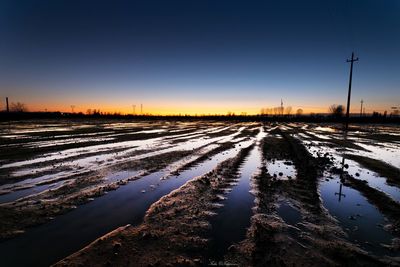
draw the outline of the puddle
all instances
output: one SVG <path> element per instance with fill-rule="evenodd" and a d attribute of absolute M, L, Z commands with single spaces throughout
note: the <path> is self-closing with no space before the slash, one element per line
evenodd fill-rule
<path fill-rule="evenodd" d="M 361 195 L 358 191 L 344 185 L 341 186 L 339 176 L 335 175 L 333 179 L 325 180 L 320 183 L 320 191 L 324 206 L 326 207 L 331 215 L 337 219 L 342 227 L 348 235 L 348 239 L 367 251 L 377 255 L 388 255 L 392 254 L 389 250 L 381 246 L 381 244 L 389 245 L 393 236 L 388 232 L 383 229 L 383 227 L 386 223 L 385 219 L 376 207 L 370 204 L 365 197 Z"/>
<path fill-rule="evenodd" d="M 386 219 L 375 206 L 369 203 L 367 199 L 358 191 L 341 184 L 339 175 L 333 175 L 332 179 L 324 180 L 320 183 L 319 187 L 322 200 L 324 205 L 332 216 L 336 218 L 341 226 L 348 235 L 348 239 L 358 245 L 367 252 L 378 255 L 391 255 L 394 253 L 380 245 L 382 244 L 390 245 L 393 238 L 391 234 L 383 229 L 383 225 L 387 224 Z M 369 180 L 370 186 L 377 188 L 393 196 L 399 194 L 393 191 L 394 188 L 386 184 L 386 179 L 379 177 L 375 177 L 373 172 L 362 168 L 353 161 L 347 160 L 344 162 L 350 166 L 346 170 L 356 178 Z M 342 158 L 335 149 L 320 145 L 314 142 L 303 141 L 307 148 L 314 157 L 319 155 L 321 156 L 328 152 L 332 158 L 336 166 L 341 166 Z M 361 175 L 358 177 L 354 174 L 357 172 Z M 354 150 L 346 149 L 349 151 L 355 152 Z"/>
<path fill-rule="evenodd" d="M 361 143 L 354 143 L 366 149 L 371 152 L 363 151 L 359 151 L 359 155 L 367 156 L 368 157 L 377 159 L 390 164 L 398 168 L 400 167 L 400 149 L 391 148 L 385 147 L 381 147 L 373 145 L 369 145 Z"/>
<path fill-rule="evenodd" d="M 318 126 L 314 129 L 317 131 L 328 132 L 336 132 L 336 129 L 329 127 L 324 127 Z"/>
<path fill-rule="evenodd" d="M 219 140 L 226 142 L 232 140 L 233 137 L 239 134 L 242 129 L 237 130 L 239 131 L 227 136 L 208 138 L 204 137 L 200 138 L 194 138 L 185 142 L 172 146 L 168 142 L 162 143 L 166 138 L 159 137 L 145 140 L 141 140 L 127 141 L 108 144 L 98 145 L 81 148 L 77 148 L 65 150 L 55 153 L 50 153 L 34 159 L 16 162 L 0 166 L 0 168 L 21 167 L 31 164 L 38 164 L 36 163 L 48 164 L 44 167 L 30 168 L 15 171 L 11 174 L 15 177 L 40 172 L 52 170 L 54 167 L 51 163 L 51 161 L 58 160 L 63 160 L 63 163 L 56 163 L 65 167 L 67 166 L 76 169 L 83 165 L 85 169 L 96 169 L 109 165 L 111 163 L 115 164 L 118 161 L 122 161 L 129 157 L 129 154 L 141 149 L 145 149 L 158 148 L 158 151 L 152 152 L 134 157 L 138 159 L 172 151 L 181 150 L 189 150 L 197 148 Z M 175 136 L 171 139 L 167 139 L 170 141 L 181 139 Z M 76 157 L 81 156 L 78 159 L 68 160 L 72 157 Z M 124 149 L 121 151 L 115 153 L 115 149 Z M 91 156 L 95 151 L 97 154 Z"/>
<path fill-rule="evenodd" d="M 317 138 L 325 140 L 330 140 L 333 139 L 329 136 L 321 134 L 319 134 L 312 132 L 308 132 L 308 134 L 316 137 Z"/>
<path fill-rule="evenodd" d="M 258 144 L 267 136 L 267 132 L 265 130 L 263 126 L 262 125 L 259 129 L 259 133 L 256 135 L 256 139 L 258 143 Z"/>
<path fill-rule="evenodd" d="M 292 127 L 284 126 L 285 125 L 280 125 L 279 128 L 284 131 L 287 131 L 292 129 Z"/>
<path fill-rule="evenodd" d="M 163 138 L 157 137 L 158 138 L 153 138 L 142 140 L 138 140 L 118 142 L 98 145 L 88 146 L 81 148 L 75 148 L 64 150 L 57 152 L 49 153 L 37 158 L 23 161 L 20 161 L 0 166 L 2 168 L 20 167 L 25 165 L 34 164 L 40 163 L 53 160 L 59 160 L 81 155 L 88 151 L 91 153 L 95 151 L 99 152 L 103 151 L 112 150 L 120 148 L 144 147 L 154 145 Z"/>
<path fill-rule="evenodd" d="M 279 180 L 285 180 L 296 179 L 296 175 L 297 175 L 295 167 L 291 161 L 281 160 L 273 160 L 267 162 L 267 169 L 269 174 L 275 178 Z"/>
<path fill-rule="evenodd" d="M 26 179 L 22 181 L 11 184 L 5 184 L 0 186 L 0 190 L 7 191 L 11 192 L 1 195 L 0 196 L 0 203 L 12 202 L 21 198 L 42 192 L 46 190 L 51 188 L 55 188 L 66 182 L 67 178 L 74 174 L 68 174 L 65 172 L 60 172 L 56 174 L 50 174 L 41 176 L 36 178 L 32 178 Z"/>
<path fill-rule="evenodd" d="M 369 186 L 381 191 L 385 193 L 390 197 L 394 199 L 395 201 L 400 202 L 400 188 L 386 184 L 386 178 L 380 176 L 372 171 L 363 168 L 355 162 L 351 160 L 346 159 L 346 163 L 349 167 L 345 170 L 356 179 L 365 180 L 367 181 Z"/>
<path fill-rule="evenodd" d="M 35 186 L 28 188 L 14 191 L 6 194 L 0 195 L 0 204 L 1 204 L 14 201 L 24 197 L 39 193 L 44 191 L 48 189 L 55 188 L 61 185 L 64 182 L 58 182 L 56 183 L 48 184 Z"/>
<path fill-rule="evenodd" d="M 381 191 L 385 193 L 396 201 L 400 202 L 400 188 L 390 185 L 386 183 L 386 178 L 382 177 L 378 174 L 361 166 L 353 160 L 346 159 L 346 163 L 349 167 L 345 170 L 356 179 L 366 180 L 370 186 Z M 315 157 L 322 156 L 328 153 L 330 158 L 332 158 L 337 166 L 341 166 L 340 165 L 342 158 L 335 149 L 321 145 L 315 142 L 303 141 L 303 144 L 305 144 L 309 152 Z M 358 151 L 350 149 L 346 149 L 351 153 L 358 154 L 363 154 L 367 153 L 370 157 L 372 153 Z M 390 152 L 390 156 L 394 157 L 396 156 L 394 153 Z"/>
<path fill-rule="evenodd" d="M 163 196 L 178 188 L 194 177 L 204 174 L 216 167 L 217 164 L 226 159 L 234 156 L 238 153 L 238 149 L 231 149 L 220 153 L 199 165 L 170 178 L 165 180 L 159 180 L 166 175 L 164 171 L 153 173 L 131 182 L 124 186 L 77 208 L 63 215 L 57 216 L 54 220 L 42 225 L 27 230 L 25 234 L 0 243 L 0 256 L 4 265 L 8 266 L 44 266 L 52 264 L 61 259 L 82 248 L 99 237 L 121 226 L 128 224 L 136 225 L 142 222 L 144 214 L 151 205 Z M 117 179 L 128 173 L 120 173 L 113 176 L 108 176 L 112 179 Z"/>
<path fill-rule="evenodd" d="M 298 133 L 297 135 L 301 137 L 302 138 L 306 139 L 310 139 L 311 137 L 303 133 Z"/>
<path fill-rule="evenodd" d="M 253 214 L 252 208 L 253 208 L 255 199 L 254 195 L 250 193 L 251 189 L 251 178 L 261 165 L 261 161 L 259 148 L 257 145 L 250 153 L 240 169 L 240 176 L 237 185 L 233 187 L 232 191 L 225 196 L 228 198 L 221 202 L 224 206 L 217 210 L 218 214 L 210 219 L 212 227 L 210 235 L 211 243 L 207 256 L 208 260 L 215 261 L 221 261 L 226 253 L 230 245 L 231 245 L 245 239 L 247 229 L 250 225 L 250 219 Z"/>
<path fill-rule="evenodd" d="M 126 160 L 137 160 L 161 154 L 179 150 L 193 150 L 217 141 L 221 142 L 223 141 L 227 142 L 226 135 L 222 137 L 208 138 L 201 138 L 189 140 L 178 144 L 174 146 L 168 144 L 160 145 L 158 150 L 131 157 L 128 157 L 129 153 L 139 149 L 139 147 L 135 147 L 127 149 L 121 152 L 113 152 L 110 150 L 103 154 L 97 154 L 92 156 L 88 156 L 73 160 L 61 162 L 56 165 L 57 166 L 65 168 L 70 168 L 70 171 L 66 172 L 67 171 L 47 175 L 43 175 L 36 178 L 32 178 L 26 179 L 20 182 L 5 185 L 0 188 L 6 189 L 11 187 L 29 187 L 31 188 L 12 192 L 4 195 L 0 195 L 0 203 L 8 202 L 46 190 L 51 185 L 43 186 L 33 186 L 38 183 L 52 180 L 57 181 L 79 173 L 83 173 L 90 170 L 96 170 L 100 168 L 105 168 L 118 162 L 122 162 Z M 25 169 L 13 172 L 14 177 L 33 174 L 37 175 L 43 172 L 54 170 L 55 165 L 49 165 L 44 167 Z M 107 179 L 106 183 L 110 183 L 116 181 L 128 178 L 123 176 L 134 176 L 134 173 L 122 173 L 117 173 Z M 237 135 L 241 130 L 240 128 L 239 131 L 232 134 L 228 135 L 229 139 Z M 59 156 L 63 156 L 63 154 L 58 152 Z M 120 175 L 124 177 L 117 177 Z"/>
<path fill-rule="evenodd" d="M 279 216 L 288 224 L 293 226 L 300 222 L 301 220 L 301 213 L 295 208 L 286 200 L 278 203 L 279 204 L 279 208 L 277 210 Z"/>

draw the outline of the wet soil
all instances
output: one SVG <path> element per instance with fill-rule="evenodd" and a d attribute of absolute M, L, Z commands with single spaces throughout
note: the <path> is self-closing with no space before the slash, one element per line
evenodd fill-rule
<path fill-rule="evenodd" d="M 129 190 L 134 190 L 137 204 L 147 199 L 147 203 L 134 208 L 144 214 L 133 220 L 121 220 L 88 237 L 82 246 L 94 241 L 85 247 L 61 253 L 62 257 L 74 251 L 78 251 L 63 259 L 55 257 L 39 267 L 60 260 L 55 266 L 233 266 L 349 266 L 400 266 L 400 203 L 396 201 L 399 185 L 399 171 L 396 158 L 400 157 L 399 128 L 395 125 L 352 126 L 347 134 L 343 134 L 341 125 L 329 124 L 279 123 L 214 123 L 210 122 L 182 123 L 113 123 L 104 121 L 79 127 L 79 123 L 21 124 L 0 134 L 0 147 L 6 147 L 8 158 L 0 158 L 0 192 L 10 200 L 0 205 L 0 237 L 19 245 L 16 235 L 29 240 L 29 231 L 52 225 L 48 221 L 64 217 L 64 223 L 60 219 L 59 230 L 73 214 L 85 210 L 85 214 L 100 213 L 90 209 L 91 206 L 106 210 L 112 204 L 98 205 L 113 196 L 121 201 L 113 216 L 119 216 L 117 212 L 132 206 L 123 202 Z M 205 174 L 192 177 L 189 173 L 201 164 L 205 164 L 220 154 L 223 160 Z M 172 192 L 165 190 L 158 194 L 156 180 L 170 184 Z M 46 160 L 42 163 L 33 163 L 45 153 L 56 153 L 55 160 Z M 359 168 L 359 172 L 350 172 L 349 164 L 339 164 L 343 157 Z M 67 163 L 68 159 L 81 160 L 83 169 L 75 168 Z M 380 177 L 368 176 L 370 183 L 363 180 L 363 173 L 375 172 Z M 382 189 L 373 185 L 374 178 L 388 185 Z M 82 216 L 82 222 L 96 228 L 89 217 Z M 335 197 L 344 197 L 341 205 L 330 201 Z M 44 146 L 36 152 L 29 151 L 36 143 Z M 370 221 L 379 222 L 379 226 L 364 221 L 372 213 Z M 259 164 L 255 165 L 254 150 L 259 154 Z M 332 186 L 343 187 L 343 196 Z M 176 177 L 187 174 L 180 184 Z M 92 151 L 97 145 L 106 150 Z M 20 191 L 23 198 L 13 198 Z M 55 164 L 54 171 L 45 169 Z M 85 140 L 86 136 L 93 136 L 92 140 Z M 129 217 L 125 211 L 120 217 Z M 348 216 L 346 211 L 357 212 Z M 35 188 L 37 193 L 28 193 Z M 343 203 L 354 205 L 348 208 Z M 148 186 L 139 188 L 140 183 Z M 118 228 L 123 223 L 130 224 Z"/>

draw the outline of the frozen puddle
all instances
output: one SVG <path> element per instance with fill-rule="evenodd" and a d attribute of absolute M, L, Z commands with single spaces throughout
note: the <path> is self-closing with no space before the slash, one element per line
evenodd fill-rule
<path fill-rule="evenodd" d="M 384 248 L 381 244 L 390 245 L 393 237 L 390 233 L 384 230 L 383 227 L 387 222 L 383 216 L 376 207 L 370 204 L 366 198 L 357 191 L 340 183 L 339 175 L 335 175 L 332 179 L 324 180 L 320 183 L 320 191 L 324 206 L 325 206 L 333 217 L 337 219 L 347 234 L 349 240 L 357 244 L 362 248 L 367 251 L 377 255 L 387 255 L 391 253 L 388 249 Z"/>
<path fill-rule="evenodd" d="M 250 191 L 252 190 L 251 183 L 251 178 L 261 165 L 261 161 L 259 148 L 257 145 L 251 152 L 240 169 L 240 176 L 237 185 L 233 187 L 232 191 L 226 195 L 227 199 L 222 202 L 223 206 L 218 211 L 218 215 L 209 219 L 212 226 L 210 235 L 211 243 L 207 256 L 209 261 L 221 261 L 226 253 L 230 245 L 231 245 L 245 239 L 247 229 L 250 225 L 250 219 L 253 214 L 252 209 L 254 205 L 255 197 Z"/>
<path fill-rule="evenodd" d="M 296 170 L 292 162 L 291 161 L 281 160 L 272 160 L 267 163 L 267 169 L 269 174 L 275 178 L 281 180 L 286 180 L 295 179 L 296 177 Z"/>
<path fill-rule="evenodd" d="M 159 180 L 167 174 L 163 171 L 150 174 L 129 183 L 107 194 L 77 208 L 63 215 L 57 216 L 54 220 L 42 225 L 30 229 L 24 234 L 15 238 L 0 243 L 0 257 L 4 266 L 48 266 L 82 248 L 94 240 L 118 227 L 128 224 L 136 225 L 141 223 L 145 213 L 150 206 L 163 196 L 178 188 L 191 179 L 206 173 L 214 168 L 222 161 L 237 155 L 238 149 L 234 148 L 218 154 L 206 161 L 178 175 L 165 180 Z M 121 172 L 111 175 L 107 179 L 118 181 L 131 175 L 130 173 Z"/>

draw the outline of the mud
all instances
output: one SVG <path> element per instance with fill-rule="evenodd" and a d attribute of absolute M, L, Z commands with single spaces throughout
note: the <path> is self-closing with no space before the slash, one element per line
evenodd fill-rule
<path fill-rule="evenodd" d="M 101 266 L 105 263 L 110 266 L 153 266 L 157 265 L 172 266 L 183 266 L 196 265 L 206 262 L 202 257 L 208 241 L 205 237 L 205 233 L 209 227 L 208 219 L 218 207 L 217 203 L 221 200 L 221 196 L 226 188 L 231 187 L 230 183 L 236 179 L 238 167 L 254 146 L 250 145 L 240 151 L 236 157 L 223 162 L 214 170 L 205 175 L 188 182 L 183 186 L 164 197 L 150 207 L 142 224 L 136 227 L 123 227 L 106 236 L 99 239 L 84 249 L 56 264 L 55 266 L 78 266 L 82 265 Z"/>
<path fill-rule="evenodd" d="M 238 153 L 232 158 L 227 158 L 206 174 L 196 177 L 187 177 L 187 182 L 151 205 L 140 224 L 123 226 L 97 239 L 89 245 L 57 263 L 56 266 L 200 266 L 208 265 L 233 266 L 381 266 L 400 266 L 400 206 L 396 195 L 400 186 L 398 165 L 400 129 L 395 125 L 352 125 L 348 134 L 343 134 L 342 125 L 334 124 L 274 123 L 263 124 L 257 123 L 190 122 L 118 123 L 101 121 L 88 123 L 53 122 L 46 126 L 39 123 L 20 124 L 1 133 L 0 146 L 7 149 L 0 159 L 0 193 L 11 200 L 0 205 L 0 237 L 4 239 L 24 234 L 25 230 L 48 221 L 81 205 L 98 199 L 109 191 L 129 187 L 145 195 L 157 189 L 157 183 L 151 182 L 152 187 L 140 188 L 132 187 L 132 181 L 140 181 L 161 170 L 160 179 L 175 179 L 182 173 L 223 153 Z M 336 183 L 363 197 L 368 205 L 383 221 L 379 229 L 390 243 L 378 244 L 379 250 L 356 240 L 344 220 L 353 220 L 355 216 L 337 217 L 326 201 L 326 194 L 332 192 L 321 190 L 325 183 Z M 229 228 L 215 222 L 234 217 L 234 209 L 222 205 L 230 205 L 229 198 L 243 174 L 243 164 L 252 150 L 261 151 L 261 164 L 242 188 L 250 188 L 254 196 L 248 204 L 245 221 L 236 231 L 247 234 L 213 243 L 213 238 L 220 238 L 229 233 L 216 233 L 212 230 L 223 232 Z M 380 181 L 396 189 L 389 192 L 363 181 L 363 173 L 378 173 Z M 343 157 L 360 169 L 358 175 L 340 163 Z M 238 202 L 248 190 L 235 193 Z M 14 199 L 13 193 L 22 193 L 22 198 Z M 336 205 L 334 209 L 345 210 L 345 205 Z M 33 153 L 32 148 L 38 145 L 43 147 Z M 214 250 L 210 251 L 215 244 L 224 244 Z M 364 228 L 378 232 L 374 226 Z M 39 191 L 31 194 L 30 189 Z M 363 212 L 364 206 L 357 209 Z M 371 175 L 368 179 L 376 179 Z"/>

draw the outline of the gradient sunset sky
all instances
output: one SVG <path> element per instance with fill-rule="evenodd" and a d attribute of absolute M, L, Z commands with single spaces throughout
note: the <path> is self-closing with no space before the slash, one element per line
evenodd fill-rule
<path fill-rule="evenodd" d="M 70 105 L 75 105 L 75 111 L 86 111 L 89 107 L 108 112 L 132 113 L 132 104 L 139 111 L 142 102 L 146 113 L 161 114 L 225 114 L 229 112 L 256 114 L 261 108 L 279 106 L 282 97 L 285 106 L 292 106 L 294 110 L 301 108 L 306 112 L 326 112 L 331 104 L 346 104 L 349 66 L 345 61 L 353 50 L 360 59 L 354 66 L 352 112 L 359 112 L 360 100 L 364 99 L 367 112 L 390 110 L 390 106 L 400 106 L 400 0 L 254 1 L 192 0 L 132 1 L 54 0 L 1 0 L 0 5 L 0 96 L 2 100 L 0 108 L 4 109 L 4 99 L 7 95 L 11 102 L 24 102 L 30 111 L 47 110 L 71 111 Z"/>

